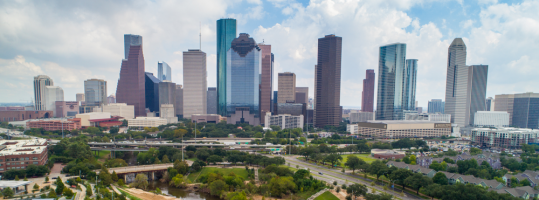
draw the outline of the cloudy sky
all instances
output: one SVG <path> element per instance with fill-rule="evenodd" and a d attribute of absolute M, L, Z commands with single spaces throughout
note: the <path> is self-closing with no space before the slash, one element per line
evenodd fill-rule
<path fill-rule="evenodd" d="M 185 1 L 169 0 L 99 1 L 0 1 L 0 102 L 29 102 L 33 97 L 33 77 L 42 74 L 50 76 L 65 91 L 65 100 L 75 100 L 75 94 L 83 92 L 83 80 L 91 78 L 98 78 L 107 80 L 109 94 L 115 94 L 123 54 L 123 34 L 137 34 L 143 36 L 146 71 L 157 74 L 157 61 L 166 61 L 172 68 L 172 81 L 182 84 L 182 51 L 199 48 L 199 29 L 202 35 L 202 50 L 207 53 L 208 87 L 216 86 L 216 20 L 227 17 L 236 18 L 238 22 L 238 33 L 249 33 L 256 41 L 271 44 L 275 59 L 275 73 L 287 71 L 295 72 L 297 76 L 297 86 L 306 86 L 310 88 L 309 96 L 313 96 L 314 68 L 316 63 L 317 39 L 331 33 L 343 37 L 341 104 L 346 107 L 359 107 L 361 103 L 362 80 L 366 69 L 374 69 L 378 77 L 378 46 L 396 42 L 407 43 L 407 58 L 418 58 L 417 98 L 419 106 L 426 107 L 429 99 L 445 99 L 445 84 L 448 46 L 455 37 L 462 37 L 467 45 L 467 64 L 489 64 L 487 96 L 504 93 L 535 92 L 539 82 L 539 1 L 518 0 L 512 1 L 482 0 L 314 0 L 207 0 Z"/>

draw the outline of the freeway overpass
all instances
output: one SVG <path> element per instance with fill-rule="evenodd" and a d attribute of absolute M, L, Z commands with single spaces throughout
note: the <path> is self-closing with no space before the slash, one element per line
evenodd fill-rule
<path fill-rule="evenodd" d="M 132 146 L 137 147 L 142 146 L 149 147 L 170 146 L 174 147 L 193 146 L 200 146 L 217 147 L 221 147 L 240 146 L 244 148 L 249 147 L 264 147 L 273 148 L 280 147 L 284 147 L 287 145 L 276 144 L 278 145 L 270 144 L 272 145 L 259 144 L 261 145 L 255 144 L 215 144 L 193 143 L 166 143 L 162 142 L 158 143 L 152 142 L 154 143 L 148 142 L 89 142 L 88 145 L 92 147 L 101 146 L 108 146 L 112 147 L 121 146 Z"/>
<path fill-rule="evenodd" d="M 109 173 L 111 173 L 116 172 L 116 173 L 119 177 L 124 179 L 124 183 L 129 183 L 133 182 L 137 174 L 145 174 L 148 178 L 148 180 L 156 180 L 157 178 L 158 177 L 163 175 L 166 170 L 170 167 L 173 167 L 173 163 L 166 163 L 164 164 L 141 165 L 133 166 L 122 167 L 110 168 L 108 169 Z M 190 167 L 193 163 L 193 161 L 187 160 L 185 160 Z M 100 170 L 93 170 L 98 174 L 99 174 Z M 156 176 L 156 172 L 157 174 L 159 176 Z"/>

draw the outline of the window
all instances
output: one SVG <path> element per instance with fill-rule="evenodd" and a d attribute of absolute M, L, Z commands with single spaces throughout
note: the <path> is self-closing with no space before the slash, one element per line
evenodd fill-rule
<path fill-rule="evenodd" d="M 1 168 L 0 167 L 0 171 L 3 171 L 5 169 Z"/>
<path fill-rule="evenodd" d="M 39 163 L 37 162 L 33 162 L 33 164 L 37 165 Z"/>
<path fill-rule="evenodd" d="M 8 167 L 7 167 L 8 170 L 12 168 Z"/>
<path fill-rule="evenodd" d="M 16 167 L 16 169 L 20 169 L 20 167 Z"/>
<path fill-rule="evenodd" d="M 0 159 L 0 162 L 3 162 L 3 159 Z"/>
<path fill-rule="evenodd" d="M 23 162 L 19 163 L 22 165 L 25 163 Z"/>
<path fill-rule="evenodd" d="M 25 160 L 29 160 L 29 157 L 26 157 Z"/>
<path fill-rule="evenodd" d="M 10 165 L 10 163 L 7 163 L 7 165 Z"/>
<path fill-rule="evenodd" d="M 36 157 L 31 158 L 34 160 L 35 160 L 39 159 Z"/>

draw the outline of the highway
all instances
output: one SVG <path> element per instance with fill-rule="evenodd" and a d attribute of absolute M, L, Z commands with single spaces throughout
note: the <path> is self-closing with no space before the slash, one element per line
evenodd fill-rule
<path fill-rule="evenodd" d="M 118 174 L 130 173 L 137 172 L 143 172 L 154 171 L 165 170 L 170 167 L 173 167 L 173 163 L 165 163 L 167 164 L 162 164 L 144 165 L 130 166 L 124 167 L 108 168 L 110 174 L 114 171 Z M 190 167 L 193 163 L 193 161 L 187 160 L 185 160 Z M 98 175 L 100 170 L 93 170 L 95 171 Z"/>
<path fill-rule="evenodd" d="M 245 148 L 246 147 L 269 147 L 271 148 L 284 147 L 287 145 L 276 144 L 278 145 L 270 144 L 272 145 L 260 144 L 261 145 L 255 144 L 214 144 L 192 143 L 159 143 L 153 142 L 155 143 L 145 142 L 89 142 L 88 145 L 93 146 L 174 146 L 172 147 L 181 146 L 211 146 L 222 147 L 237 146 Z"/>
<path fill-rule="evenodd" d="M 370 187 L 371 181 L 369 180 L 363 180 L 362 176 L 353 175 L 350 173 L 343 173 L 335 169 L 328 169 L 324 166 L 317 166 L 317 165 L 302 161 L 297 159 L 298 156 L 282 156 L 288 164 L 289 162 L 291 167 L 296 168 L 296 165 L 298 165 L 300 169 L 310 169 L 312 175 L 316 178 L 326 181 L 331 184 L 335 181 L 337 181 L 339 186 L 343 184 L 350 185 L 348 184 L 358 183 L 366 185 Z M 391 189 L 387 190 L 383 190 L 383 186 L 376 185 L 374 186 L 377 190 L 386 192 L 395 196 L 402 199 L 421 199 L 420 197 L 406 193 L 404 197 L 400 196 L 401 188 L 395 188 L 396 193 Z M 323 172 L 323 175 L 318 174 Z M 369 191 L 371 192 L 370 188 Z M 348 181 L 348 183 L 345 182 Z"/>

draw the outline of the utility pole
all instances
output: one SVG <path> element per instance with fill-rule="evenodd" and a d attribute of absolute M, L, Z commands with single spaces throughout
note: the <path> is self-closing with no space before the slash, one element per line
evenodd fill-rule
<path fill-rule="evenodd" d="M 289 150 L 289 151 L 290 156 L 292 152 L 291 151 L 291 130 L 289 130 L 289 147 L 290 145 Z"/>

